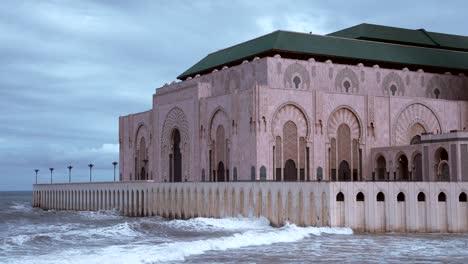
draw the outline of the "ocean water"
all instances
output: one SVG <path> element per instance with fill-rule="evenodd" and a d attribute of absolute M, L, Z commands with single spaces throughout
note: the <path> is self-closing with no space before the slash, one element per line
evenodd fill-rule
<path fill-rule="evenodd" d="M 169 220 L 158 217 L 134 218 L 120 216 L 117 211 L 95 212 L 48 211 L 31 207 L 31 192 L 0 192 L 0 263 L 97 263 L 101 264 L 110 263 L 330 263 L 399 263 L 403 262 L 422 263 L 468 263 L 468 234 L 358 234 L 347 228 L 336 228 L 298 227 L 294 225 L 287 225 L 281 228 L 272 228 L 266 218 L 233 218 L 221 219 L 199 218 L 187 220 Z"/>

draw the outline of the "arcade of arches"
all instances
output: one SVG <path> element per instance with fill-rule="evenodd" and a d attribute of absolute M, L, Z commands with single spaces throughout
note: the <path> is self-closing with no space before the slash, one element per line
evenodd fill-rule
<path fill-rule="evenodd" d="M 317 179 L 329 181 L 360 181 L 365 180 L 388 181 L 421 181 L 425 180 L 450 181 L 450 171 L 449 154 L 446 148 L 440 147 L 435 151 L 431 152 L 433 156 L 429 159 L 431 176 L 423 170 L 422 140 L 427 133 L 425 122 L 419 121 L 413 123 L 404 121 L 409 125 L 406 135 L 407 144 L 402 146 L 383 147 L 405 150 L 392 155 L 379 153 L 372 155 L 373 164 L 369 175 L 363 175 L 363 145 L 366 140 L 362 140 L 362 122 L 354 111 L 347 107 L 340 107 L 333 111 L 326 124 L 326 133 L 328 140 L 325 144 L 325 160 L 328 166 L 321 166 L 311 170 L 310 135 L 311 126 L 308 118 L 303 110 L 299 106 L 292 104 L 287 104 L 278 108 L 270 122 L 273 139 L 272 145 L 272 170 L 268 170 L 264 163 L 257 166 L 250 165 L 251 172 L 250 176 L 242 175 L 242 180 L 308 181 Z M 230 119 L 224 110 L 218 109 L 212 115 L 208 133 L 206 154 L 207 166 L 203 165 L 200 169 L 200 177 L 205 181 L 221 182 L 238 180 L 238 166 L 231 164 L 231 137 L 236 133 L 234 129 L 234 119 L 231 126 Z M 176 182 L 187 181 L 187 175 L 191 173 L 188 166 L 190 141 L 188 136 L 188 123 L 183 112 L 176 108 L 168 114 L 163 131 L 162 141 L 163 145 L 162 150 L 162 167 L 167 167 L 167 173 L 163 181 Z M 152 179 L 152 174 L 148 152 L 151 143 L 145 126 L 141 126 L 137 132 L 134 156 L 134 180 L 145 180 Z M 407 148 L 414 149 L 407 152 Z"/>

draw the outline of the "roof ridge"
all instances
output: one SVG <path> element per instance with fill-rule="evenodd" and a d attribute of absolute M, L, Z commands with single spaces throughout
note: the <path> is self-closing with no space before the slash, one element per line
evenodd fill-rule
<path fill-rule="evenodd" d="M 428 38 L 437 46 L 441 46 L 438 42 L 433 39 L 424 28 L 423 28 L 416 30 L 421 32 Z"/>

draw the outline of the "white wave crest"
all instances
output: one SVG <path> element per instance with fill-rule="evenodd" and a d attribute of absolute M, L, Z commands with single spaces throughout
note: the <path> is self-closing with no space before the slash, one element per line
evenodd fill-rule
<path fill-rule="evenodd" d="M 187 220 L 173 220 L 165 222 L 163 224 L 173 227 L 183 229 L 187 229 L 201 231 L 206 231 L 213 230 L 217 231 L 221 230 L 232 231 L 242 231 L 249 230 L 264 229 L 271 228 L 269 220 L 264 217 L 256 218 L 246 218 L 242 217 L 232 218 L 224 218 L 220 219 L 212 218 L 200 218 L 194 218 Z"/>
<path fill-rule="evenodd" d="M 139 234 L 138 232 L 132 229 L 130 224 L 126 222 L 107 227 L 96 228 L 79 230 L 75 230 L 65 233 L 67 235 L 71 235 L 89 237 L 98 237 L 113 238 L 120 239 L 137 237 Z"/>
<path fill-rule="evenodd" d="M 75 263 L 94 263 L 98 264 L 109 263 L 144 263 L 165 262 L 184 261 L 187 257 L 204 254 L 209 251 L 222 251 L 253 246 L 269 245 L 279 243 L 289 243 L 299 241 L 312 235 L 319 236 L 324 233 L 329 234 L 353 234 L 352 230 L 348 228 L 308 227 L 302 228 L 295 225 L 287 225 L 281 228 L 273 228 L 266 230 L 249 230 L 242 233 L 236 233 L 230 236 L 201 240 L 165 243 L 152 246 L 137 244 L 130 244 L 118 246 L 110 246 L 97 251 L 91 251 L 87 252 L 79 251 L 67 251 L 63 252 L 57 262 L 48 258 L 51 256 L 39 256 L 33 259 L 21 259 L 20 263 L 62 263 L 66 262 Z"/>
<path fill-rule="evenodd" d="M 32 209 L 31 204 L 27 203 L 20 203 L 14 202 L 14 203 L 10 208 L 16 211 L 26 212 L 30 212 Z"/>
<path fill-rule="evenodd" d="M 76 213 L 81 217 L 81 218 L 93 220 L 105 220 L 118 219 L 122 217 L 119 214 L 118 210 L 112 210 L 110 211 L 80 211 Z"/>
<path fill-rule="evenodd" d="M 212 239 L 202 240 L 187 242 L 178 242 L 162 244 L 148 253 L 154 255 L 144 261 L 156 262 L 183 261 L 187 256 L 199 255 L 209 251 L 221 251 L 252 246 L 269 245 L 279 243 L 289 243 L 299 241 L 311 235 L 319 236 L 323 233 L 330 234 L 353 234 L 352 230 L 348 228 L 342 228 L 312 227 L 302 228 L 295 225 L 286 225 L 284 227 L 265 232 L 261 232 L 253 230 L 242 233 L 237 233 L 231 236 Z"/>

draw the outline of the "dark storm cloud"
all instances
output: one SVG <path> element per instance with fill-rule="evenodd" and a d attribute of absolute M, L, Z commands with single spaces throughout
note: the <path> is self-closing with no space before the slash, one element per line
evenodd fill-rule
<path fill-rule="evenodd" d="M 0 190 L 30 189 L 33 181 L 33 168 L 39 168 L 42 183 L 48 180 L 48 167 L 55 167 L 57 180 L 66 181 L 66 165 L 73 163 L 76 180 L 87 180 L 88 162 L 96 163 L 96 179 L 110 180 L 112 172 L 110 163 L 118 158 L 118 116 L 150 109 L 154 89 L 172 81 L 182 72 L 210 52 L 280 29 L 324 34 L 363 22 L 382 24 L 467 35 L 467 30 L 463 22 L 467 5 L 462 1 L 443 2 L 437 1 L 319 1 L 104 1 L 65 1 L 61 0 L 27 1 L 2 1 L 0 8 L 0 155 L 1 182 Z"/>

